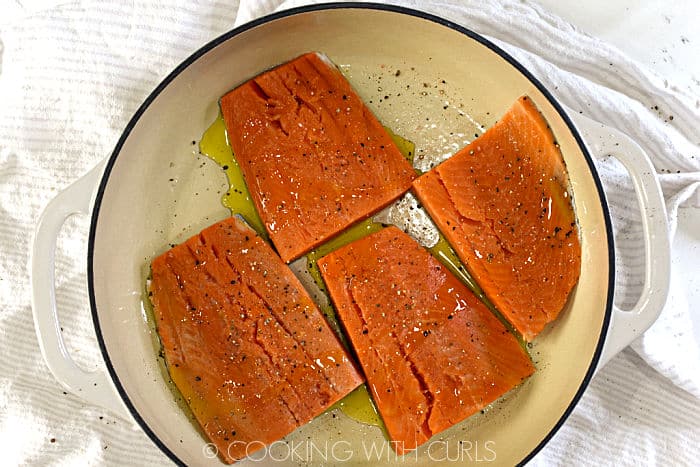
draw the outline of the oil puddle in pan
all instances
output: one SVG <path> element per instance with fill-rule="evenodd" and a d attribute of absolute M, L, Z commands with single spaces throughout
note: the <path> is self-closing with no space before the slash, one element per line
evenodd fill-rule
<path fill-rule="evenodd" d="M 251 199 L 240 168 L 228 143 L 224 120 L 220 114 L 206 131 L 201 138 L 199 145 L 199 152 L 216 162 L 225 172 L 229 182 L 229 188 L 222 197 L 222 204 L 233 213 L 240 214 L 251 227 L 260 235 L 267 240 L 267 235 L 262 222 Z"/>

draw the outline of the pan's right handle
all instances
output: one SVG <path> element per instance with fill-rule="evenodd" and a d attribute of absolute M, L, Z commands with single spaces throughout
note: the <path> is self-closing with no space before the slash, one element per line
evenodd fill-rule
<path fill-rule="evenodd" d="M 626 134 L 570 110 L 569 114 L 591 149 L 598 155 L 609 155 L 619 160 L 627 170 L 632 180 L 641 214 L 644 243 L 645 276 L 642 294 L 635 305 L 630 310 L 623 310 L 614 305 L 607 337 L 598 365 L 597 370 L 601 368 L 614 356 L 647 330 L 656 320 L 660 314 L 668 296 L 670 277 L 670 242 L 665 203 L 655 169 L 648 156 L 642 148 Z"/>
<path fill-rule="evenodd" d="M 132 421 L 131 417 L 116 391 L 108 374 L 103 371 L 88 372 L 79 367 L 70 356 L 63 339 L 57 311 L 55 292 L 55 254 L 56 242 L 60 229 L 68 217 L 77 213 L 89 213 L 92 205 L 92 197 L 103 173 L 104 163 L 100 163 L 87 174 L 60 193 L 48 204 L 41 216 L 37 226 L 30 254 L 32 293 L 32 306 L 35 329 L 43 357 L 50 371 L 65 389 L 88 402 L 108 409 L 123 418 Z"/>

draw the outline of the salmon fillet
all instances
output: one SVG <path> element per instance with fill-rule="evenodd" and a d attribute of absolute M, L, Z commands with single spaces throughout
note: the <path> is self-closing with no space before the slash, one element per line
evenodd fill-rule
<path fill-rule="evenodd" d="M 349 226 L 381 209 L 409 190 L 415 173 L 386 131 L 354 91 L 338 69 L 325 58 L 315 53 L 308 53 L 252 79 L 225 95 L 220 102 L 230 145 L 243 173 L 252 198 L 271 240 L 284 261 L 288 262 L 302 255 L 340 232 Z"/>
<path fill-rule="evenodd" d="M 471 291 L 428 252 L 400 229 L 389 227 L 341 248 L 319 260 L 318 264 L 336 310 L 364 372 L 373 398 L 397 453 L 403 454 L 417 447 L 431 437 L 475 413 L 520 383 L 534 371 L 531 361 L 516 339 Z"/>
<path fill-rule="evenodd" d="M 550 322 L 557 318 L 580 275 L 581 251 L 575 215 L 567 189 L 567 173 L 560 151 L 546 122 L 530 99 L 523 95 L 493 127 L 449 159 L 414 181 L 413 189 L 423 205 L 489 299 L 527 341 L 531 341 Z"/>
<path fill-rule="evenodd" d="M 211 226 L 153 260 L 149 289 L 158 331 L 171 378 L 182 394 L 205 433 L 217 447 L 224 461 L 231 463 L 284 436 L 321 413 L 364 381 L 320 312 L 295 276 L 266 243 L 256 236 L 253 230 L 234 217 Z"/>

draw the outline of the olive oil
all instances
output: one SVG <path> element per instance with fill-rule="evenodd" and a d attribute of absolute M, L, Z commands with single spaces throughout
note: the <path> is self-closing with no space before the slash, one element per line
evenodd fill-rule
<path fill-rule="evenodd" d="M 384 126 L 384 128 L 390 136 L 397 147 L 407 161 L 413 166 L 414 157 L 415 153 L 415 144 L 412 142 L 395 133 L 388 127 Z M 421 173 L 418 170 L 417 173 Z"/>
<path fill-rule="evenodd" d="M 338 408 L 351 418 L 362 423 L 369 425 L 378 426 L 385 431 L 385 428 L 376 408 L 369 394 L 366 384 L 362 384 L 344 398 L 335 404 L 331 409 Z"/>
<path fill-rule="evenodd" d="M 237 162 L 227 139 L 225 123 L 220 113 L 217 118 L 202 136 L 199 146 L 200 153 L 208 157 L 220 165 L 225 172 L 229 182 L 229 188 L 222 197 L 222 204 L 231 210 L 232 214 L 240 214 L 245 220 L 258 234 L 267 240 L 267 235 L 263 223 L 258 214 L 252 201 L 240 167 Z"/>
<path fill-rule="evenodd" d="M 443 235 L 440 233 L 438 242 L 433 246 L 429 248 L 430 253 L 439 260 L 444 265 L 457 277 L 471 289 L 483 301 L 484 295 L 480 288 L 476 283 Z"/>

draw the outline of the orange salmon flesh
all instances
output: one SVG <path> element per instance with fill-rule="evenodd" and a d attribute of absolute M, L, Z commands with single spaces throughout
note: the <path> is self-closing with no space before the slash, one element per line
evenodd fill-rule
<path fill-rule="evenodd" d="M 252 79 L 225 95 L 219 103 L 226 124 L 228 139 L 259 214 L 272 241 L 283 260 L 289 262 L 389 204 L 410 189 L 415 173 L 387 132 L 354 91 L 338 69 L 323 56 L 315 53 L 308 53 Z"/>
<path fill-rule="evenodd" d="M 338 315 L 365 374 L 368 386 L 397 453 L 403 454 L 416 448 L 431 437 L 477 412 L 520 383 L 535 371 L 531 361 L 517 340 L 471 291 L 427 251 L 406 234 L 394 227 L 389 227 L 356 241 L 322 258 L 318 263 Z"/>
<path fill-rule="evenodd" d="M 414 181 L 413 189 L 427 211 L 489 299 L 525 340 L 530 341 L 559 315 L 579 277 L 581 260 L 581 249 L 575 215 L 567 189 L 567 173 L 560 151 L 545 120 L 529 97 L 521 97 L 493 127 L 449 159 Z"/>
<path fill-rule="evenodd" d="M 231 463 L 252 453 L 252 447 L 260 448 L 283 437 L 321 413 L 364 381 L 321 313 L 294 274 L 254 231 L 235 218 L 229 218 L 211 226 L 152 261 L 152 278 L 149 288 L 158 331 L 172 380 L 182 394 L 205 433 L 217 447 L 224 461 Z"/>

